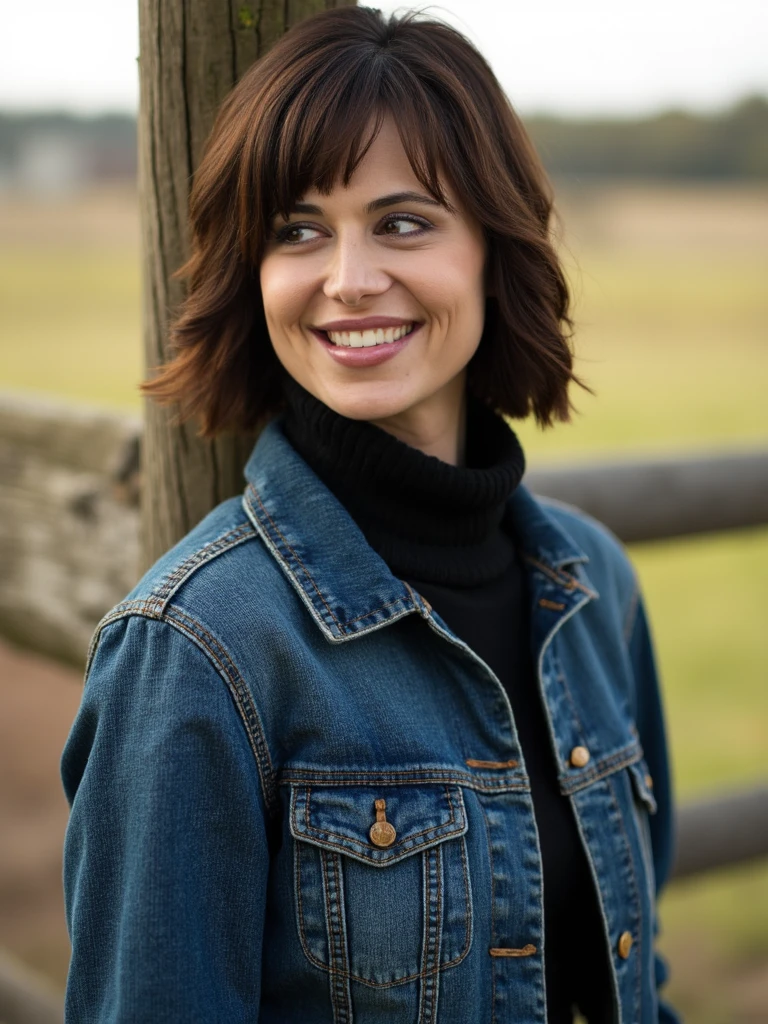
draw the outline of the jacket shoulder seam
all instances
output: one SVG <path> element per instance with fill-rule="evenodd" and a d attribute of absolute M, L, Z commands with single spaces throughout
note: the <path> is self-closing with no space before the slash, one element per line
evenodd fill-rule
<path fill-rule="evenodd" d="M 124 618 L 135 616 L 165 622 L 197 646 L 207 658 L 226 685 L 241 720 L 256 764 L 266 808 L 270 814 L 274 814 L 277 807 L 277 795 L 276 774 L 270 755 L 263 724 L 250 691 L 241 673 L 224 647 L 203 624 L 175 605 L 167 605 L 161 613 L 156 602 L 135 599 L 118 604 L 99 624 L 91 642 L 85 675 L 86 679 L 102 632 L 106 627 Z"/>
<path fill-rule="evenodd" d="M 228 688 L 244 727 L 258 770 L 267 810 L 271 813 L 275 812 L 277 805 L 276 775 L 269 752 L 263 725 L 251 693 L 241 673 L 225 648 L 200 622 L 176 606 L 169 604 L 162 618 L 204 650 Z"/>
<path fill-rule="evenodd" d="M 246 520 L 203 545 L 187 557 L 168 573 L 152 588 L 151 599 L 157 606 L 158 612 L 161 617 L 171 599 L 192 574 L 204 565 L 236 546 L 258 536 L 251 522 Z"/>

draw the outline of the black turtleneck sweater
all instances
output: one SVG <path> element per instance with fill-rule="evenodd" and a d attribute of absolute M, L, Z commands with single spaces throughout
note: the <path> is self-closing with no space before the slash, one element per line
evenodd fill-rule
<path fill-rule="evenodd" d="M 559 791 L 555 761 L 534 668 L 530 642 L 530 611 L 525 575 L 505 510 L 508 498 L 522 479 L 525 463 L 519 441 L 503 420 L 476 400 L 468 399 L 466 465 L 459 468 L 422 453 L 373 425 L 339 416 L 290 379 L 285 385 L 286 405 L 284 428 L 288 440 L 347 509 L 371 545 L 394 572 L 425 597 L 448 626 L 491 668 L 508 693 L 529 779 L 540 844 L 544 885 L 545 971 L 548 1024 L 572 1024 L 575 1005 L 591 1024 L 608 1024 L 613 1018 L 611 986 L 600 914 L 592 880 L 569 801 Z"/>

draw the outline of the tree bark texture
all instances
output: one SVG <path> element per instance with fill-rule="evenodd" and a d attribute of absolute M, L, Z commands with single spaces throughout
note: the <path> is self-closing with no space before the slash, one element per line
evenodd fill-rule
<path fill-rule="evenodd" d="M 140 75 L 139 162 L 143 255 L 143 330 L 147 371 L 169 359 L 168 323 L 183 297 L 183 284 L 171 277 L 188 256 L 187 205 L 191 179 L 221 101 L 248 67 L 272 45 L 291 25 L 322 9 L 355 4 L 348 0 L 139 0 L 140 26 Z M 143 453 L 142 566 L 147 567 L 195 525 L 217 503 L 243 490 L 242 470 L 254 441 L 254 436 L 222 437 L 210 442 L 199 439 L 195 422 L 172 426 L 173 411 L 148 401 L 145 408 Z"/>

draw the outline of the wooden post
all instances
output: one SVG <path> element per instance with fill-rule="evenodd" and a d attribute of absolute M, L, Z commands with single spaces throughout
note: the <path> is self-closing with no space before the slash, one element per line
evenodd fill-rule
<path fill-rule="evenodd" d="M 171 276 L 187 257 L 187 205 L 190 182 L 219 105 L 245 70 L 292 24 L 322 9 L 354 4 L 352 0 L 139 0 L 140 26 L 140 72 L 139 165 L 143 255 L 143 326 L 146 367 L 150 370 L 169 358 L 167 328 L 170 316 L 183 297 L 183 285 Z M 143 444 L 142 567 L 146 567 L 186 533 L 216 504 L 243 489 L 242 469 L 253 443 L 254 437 L 225 437 L 212 442 L 199 440 L 195 423 L 171 427 L 172 411 L 146 401 Z"/>

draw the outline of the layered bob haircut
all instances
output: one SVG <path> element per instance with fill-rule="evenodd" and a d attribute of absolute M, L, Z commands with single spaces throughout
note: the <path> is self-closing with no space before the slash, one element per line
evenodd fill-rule
<path fill-rule="evenodd" d="M 282 370 L 268 336 L 259 286 L 259 265 L 276 215 L 288 216 L 294 205 L 310 187 L 326 195 L 339 183 L 347 185 L 387 114 L 392 114 L 415 175 L 426 191 L 450 210 L 442 183 L 448 180 L 468 213 L 481 224 L 487 244 L 486 274 L 489 293 L 482 340 L 468 367 L 468 385 L 476 396 L 501 413 L 519 419 L 532 413 L 541 425 L 570 418 L 569 385 L 574 382 L 568 288 L 550 234 L 552 195 L 547 178 L 525 130 L 484 58 L 464 36 L 445 24 L 413 13 L 386 18 L 376 9 L 347 6 L 322 12 L 294 26 L 246 73 L 221 106 L 195 178 L 190 199 L 191 257 L 178 273 L 188 280 L 188 294 L 170 328 L 173 357 L 141 389 L 163 404 L 177 404 L 181 418 L 198 417 L 204 438 L 226 431 L 251 431 L 282 408 Z"/>

